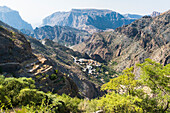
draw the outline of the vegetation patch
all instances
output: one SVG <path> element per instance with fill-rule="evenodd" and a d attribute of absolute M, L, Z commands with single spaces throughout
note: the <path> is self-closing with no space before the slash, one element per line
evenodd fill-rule
<path fill-rule="evenodd" d="M 28 112 L 47 113 L 45 112 L 56 113 L 64 113 L 71 112 L 75 113 L 84 112 L 88 113 L 95 112 L 100 110 L 106 113 L 144 113 L 142 112 L 151 113 L 169 113 L 170 111 L 169 106 L 170 90 L 169 86 L 170 64 L 164 66 L 149 59 L 147 59 L 144 63 L 136 65 L 141 68 L 141 76 L 137 81 L 134 77 L 136 76 L 133 73 L 133 67 L 125 69 L 120 76 L 112 79 L 106 84 L 102 85 L 101 90 L 109 92 L 107 94 L 99 98 L 94 99 L 90 100 L 86 99 L 80 99 L 76 97 L 73 98 L 65 94 L 61 95 L 49 93 L 45 93 L 36 89 L 35 88 L 35 82 L 30 78 L 6 78 L 1 75 L 0 78 L 0 102 L 1 112 L 7 112 L 7 109 L 13 109 L 16 113 Z M 51 76 L 54 80 L 56 76 L 55 74 Z M 20 108 L 20 110 L 16 110 L 13 108 Z"/>
<path fill-rule="evenodd" d="M 51 74 L 49 78 L 51 79 L 49 80 L 56 80 L 58 78 L 56 74 Z"/>

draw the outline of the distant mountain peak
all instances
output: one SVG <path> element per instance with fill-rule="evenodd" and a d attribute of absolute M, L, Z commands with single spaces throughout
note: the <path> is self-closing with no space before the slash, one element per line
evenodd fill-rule
<path fill-rule="evenodd" d="M 135 14 L 131 14 L 127 13 L 129 14 L 124 14 L 123 16 L 130 19 L 139 19 L 143 16 L 141 15 Z"/>
<path fill-rule="evenodd" d="M 19 14 L 19 12 L 11 9 L 12 8 L 10 8 L 6 6 L 0 6 L 0 20 L 5 23 L 19 30 L 22 29 L 24 29 L 33 30 L 33 29 L 31 25 L 31 24 L 28 23 L 23 20 Z"/>
<path fill-rule="evenodd" d="M 0 6 L 0 12 L 8 12 L 15 11 L 6 6 Z"/>
<path fill-rule="evenodd" d="M 162 13 L 155 11 L 153 11 L 151 15 L 151 17 L 155 17 L 160 15 Z"/>
<path fill-rule="evenodd" d="M 54 25 L 64 26 L 68 26 L 83 30 L 85 30 L 91 33 L 96 32 L 103 30 L 110 29 L 114 29 L 123 25 L 125 25 L 129 24 L 135 20 L 137 19 L 131 19 L 127 18 L 120 14 L 114 11 L 105 9 L 72 9 L 71 11 L 67 12 L 59 12 L 53 13 L 53 14 L 49 16 L 44 19 L 43 20 L 43 26 L 45 25 L 56 26 Z"/>
<path fill-rule="evenodd" d="M 71 12 L 73 11 L 76 12 L 81 12 L 79 11 L 84 12 L 97 11 L 108 12 L 114 12 L 114 11 L 106 9 L 94 9 L 91 8 L 87 9 L 72 9 Z"/>

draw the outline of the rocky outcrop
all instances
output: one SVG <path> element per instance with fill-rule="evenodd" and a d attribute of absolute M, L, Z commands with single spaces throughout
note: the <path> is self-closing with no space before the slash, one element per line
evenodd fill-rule
<path fill-rule="evenodd" d="M 101 58 L 100 55 L 96 54 L 95 54 L 91 55 L 91 57 L 92 59 L 101 63 L 106 63 L 106 61 Z"/>
<path fill-rule="evenodd" d="M 105 35 L 100 34 L 102 33 L 94 33 L 89 39 L 82 43 L 78 45 L 74 46 L 73 45 L 73 50 L 81 52 L 84 52 L 90 55 L 90 56 L 94 56 L 95 54 L 100 55 L 100 57 L 103 59 L 101 60 L 106 60 L 106 61 L 111 58 L 112 53 L 111 52 L 111 48 L 107 45 L 111 44 L 112 40 L 113 37 L 108 35 L 106 38 Z M 86 46 L 81 46 L 81 45 L 85 45 Z"/>
<path fill-rule="evenodd" d="M 153 11 L 151 15 L 151 17 L 155 17 L 160 15 L 162 13 L 155 11 Z"/>
<path fill-rule="evenodd" d="M 79 46 L 84 45 L 83 48 L 76 45 L 73 49 L 78 51 L 81 52 L 85 52 L 90 55 L 98 54 L 99 55 L 104 59 L 109 62 L 116 62 L 116 65 L 111 63 L 109 64 L 117 71 L 121 71 L 127 67 L 133 66 L 137 63 L 143 63 L 146 58 L 150 58 L 165 65 L 169 63 L 170 49 L 169 40 L 170 42 L 170 11 L 168 11 L 164 13 L 154 18 L 153 18 L 149 16 L 145 16 L 138 20 L 137 20 L 130 24 L 116 29 L 112 32 L 108 32 L 96 33 L 92 35 L 89 39 Z"/>
<path fill-rule="evenodd" d="M 120 14 L 116 12 L 109 10 L 90 9 L 72 9 L 71 11 L 67 12 L 58 12 L 54 13 L 51 15 L 47 17 L 43 20 L 43 25 L 49 25 L 53 26 L 55 25 L 64 26 L 68 26 L 76 28 L 83 30 L 85 30 L 91 33 L 98 31 L 109 29 L 114 29 L 123 25 L 125 25 L 129 24 L 135 20 L 136 19 L 131 18 L 127 18 Z"/>
<path fill-rule="evenodd" d="M 33 57 L 35 56 L 32 53 L 30 42 L 29 44 L 26 39 L 23 35 L 13 31 L 9 31 L 5 28 L 2 26 L 0 26 L 0 41 L 1 39 L 0 48 L 0 54 L 1 58 L 0 59 L 0 63 L 4 63 L 15 62 L 20 63 Z"/>
<path fill-rule="evenodd" d="M 32 31 L 33 29 L 31 25 L 32 24 L 29 24 L 22 19 L 18 12 L 9 8 L 5 6 L 0 6 L 0 20 L 5 23 L 19 30 L 22 29 L 27 29 Z"/>
<path fill-rule="evenodd" d="M 82 42 L 91 35 L 87 32 L 82 30 L 80 30 L 73 28 L 69 27 L 53 26 L 55 27 L 47 26 L 43 26 L 45 27 L 36 28 L 33 32 L 26 30 L 22 29 L 21 32 L 28 35 L 40 40 L 44 39 L 48 39 L 53 40 L 53 41 L 63 45 L 70 46 L 81 43 Z"/>

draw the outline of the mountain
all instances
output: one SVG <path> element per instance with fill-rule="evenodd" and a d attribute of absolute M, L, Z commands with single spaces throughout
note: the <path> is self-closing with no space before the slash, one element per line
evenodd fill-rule
<path fill-rule="evenodd" d="M 80 30 L 66 26 L 55 26 L 53 27 L 49 26 L 45 26 L 43 27 L 42 27 L 34 29 L 34 31 L 30 32 L 32 31 L 22 29 L 21 32 L 28 35 L 40 40 L 45 39 L 45 38 L 48 39 L 55 41 L 53 42 L 58 42 L 58 43 L 63 45 L 70 46 L 81 43 L 82 42 L 87 39 L 90 35 L 87 31 Z"/>
<path fill-rule="evenodd" d="M 19 30 L 22 29 L 34 30 L 33 29 L 32 27 L 31 24 L 29 24 L 22 19 L 18 12 L 9 8 L 5 6 L 0 6 L 0 20 L 5 23 L 6 23 L 11 26 Z"/>
<path fill-rule="evenodd" d="M 137 20 L 128 25 L 115 29 L 115 31 L 111 32 L 94 33 L 89 39 L 82 43 L 73 47 L 74 50 L 77 51 L 81 52 L 85 52 L 91 56 L 95 55 L 99 55 L 100 57 L 108 62 L 111 67 L 117 71 L 121 71 L 127 67 L 133 66 L 137 63 L 143 63 L 146 58 L 150 58 L 165 65 L 169 63 L 170 63 L 170 42 L 169 44 L 170 38 L 170 11 L 168 11 L 164 13 L 154 18 L 153 18 L 149 16 L 145 16 L 140 19 Z"/>
<path fill-rule="evenodd" d="M 155 17 L 160 15 L 162 13 L 155 11 L 153 11 L 151 15 L 151 17 Z"/>
<path fill-rule="evenodd" d="M 91 33 L 98 31 L 109 29 L 114 29 L 123 25 L 125 25 L 129 24 L 135 20 L 136 19 L 127 18 L 120 14 L 116 12 L 109 10 L 90 9 L 72 9 L 71 11 L 67 12 L 59 12 L 53 13 L 53 14 L 49 16 L 44 19 L 43 20 L 43 24 L 41 25 L 48 25 L 52 26 L 56 25 L 63 26 L 68 26 L 83 30 L 89 31 Z"/>
<path fill-rule="evenodd" d="M 12 63 L 18 62 L 16 63 L 22 62 L 29 59 L 34 58 L 34 55 L 32 53 L 31 47 L 29 43 L 27 41 L 23 35 L 19 34 L 18 34 L 15 32 L 10 30 L 6 30 L 5 27 L 1 26 L 0 27 L 0 41 L 1 39 L 0 48 L 0 54 L 1 56 L 0 63 L 7 63 L 14 62 Z M 2 23 L 1 21 L 0 23 Z M 21 56 L 23 57 L 20 57 Z"/>
<path fill-rule="evenodd" d="M 0 21 L 0 41 L 1 39 L 0 48 L 0 56 L 1 54 L 0 64 L 1 74 L 2 72 L 5 76 L 9 77 L 10 75 L 14 77 L 24 77 L 33 78 L 36 82 L 36 84 L 37 88 L 46 92 L 51 91 L 53 91 L 60 94 L 62 93 L 71 94 L 71 96 L 74 96 L 78 94 L 78 89 L 73 80 L 66 77 L 60 72 L 56 72 L 56 70 L 51 61 L 50 58 L 44 56 L 39 54 L 34 54 L 32 51 L 31 45 L 30 44 L 27 40 L 25 36 L 18 31 L 5 24 Z M 51 74 L 55 75 L 58 77 L 55 79 L 51 79 Z M 66 90 L 65 86 L 66 87 L 68 88 Z M 61 82 L 56 82 L 59 81 Z"/>
<path fill-rule="evenodd" d="M 63 93 L 68 94 L 73 97 L 76 96 L 81 97 L 94 98 L 103 95 L 104 93 L 100 91 L 100 87 L 87 78 L 87 73 L 83 72 L 80 66 L 74 63 L 74 58 L 72 57 L 78 58 L 91 59 L 88 55 L 84 53 L 75 52 L 72 50 L 64 46 L 58 44 L 49 39 L 44 39 L 40 41 L 36 39 L 29 36 L 23 34 L 19 31 L 0 21 L 0 53 L 1 57 L 0 62 L 0 73 L 8 77 L 10 75 L 14 77 L 24 77 L 33 78 L 38 89 L 46 92 L 50 91 L 54 93 L 62 94 Z"/>
<path fill-rule="evenodd" d="M 124 14 L 123 16 L 130 19 L 138 19 L 142 18 L 142 15 L 132 14 Z"/>

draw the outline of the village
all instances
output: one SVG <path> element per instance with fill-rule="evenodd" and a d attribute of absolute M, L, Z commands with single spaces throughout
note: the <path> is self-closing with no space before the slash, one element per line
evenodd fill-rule
<path fill-rule="evenodd" d="M 74 59 L 74 63 L 75 63 L 81 67 L 83 72 L 86 72 L 91 75 L 96 75 L 99 73 L 97 72 L 96 71 L 97 66 L 99 69 L 101 67 L 101 63 L 98 62 L 91 59 L 86 59 L 82 58 L 78 59 L 73 57 Z"/>
<path fill-rule="evenodd" d="M 74 61 L 75 64 L 79 66 L 82 70 L 84 72 L 88 75 L 89 79 L 96 81 L 98 81 L 100 83 L 105 83 L 109 81 L 109 79 L 115 77 L 115 74 L 114 76 L 115 72 L 114 71 L 109 69 L 108 67 L 101 63 L 94 60 L 90 59 L 79 58 L 73 57 Z"/>

